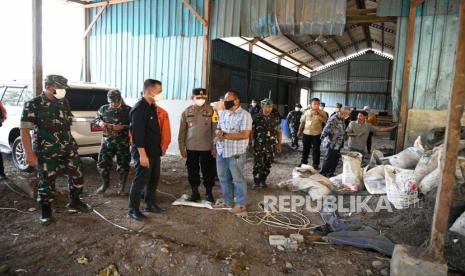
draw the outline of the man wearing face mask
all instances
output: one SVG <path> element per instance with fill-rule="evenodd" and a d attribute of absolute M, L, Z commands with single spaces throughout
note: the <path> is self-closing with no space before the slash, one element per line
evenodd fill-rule
<path fill-rule="evenodd" d="M 252 133 L 250 141 L 250 148 L 253 149 L 254 157 L 253 173 L 254 181 L 253 189 L 260 188 L 267 188 L 266 180 L 270 172 L 271 165 L 272 165 L 275 153 L 281 153 L 281 145 L 282 138 L 281 131 L 281 125 L 272 112 L 273 108 L 273 102 L 269 99 L 265 99 L 261 101 L 261 112 L 256 115 L 253 119 L 252 129 Z"/>
<path fill-rule="evenodd" d="M 186 164 L 188 172 L 188 179 L 192 189 L 192 193 L 188 200 L 196 202 L 201 199 L 198 189 L 201 181 L 199 173 L 202 170 L 203 181 L 206 191 L 206 200 L 213 203 L 214 199 L 212 189 L 214 185 L 215 171 L 214 158 L 216 155 L 216 150 L 214 147 L 213 141 L 218 120 L 218 116 L 211 106 L 206 103 L 207 96 L 206 89 L 202 88 L 194 88 L 192 91 L 192 97 L 194 104 L 186 109 L 182 114 L 181 119 L 178 138 L 179 149 L 182 157 L 187 159 Z"/>
<path fill-rule="evenodd" d="M 160 175 L 160 158 L 163 154 L 162 143 L 162 125 L 160 124 L 158 108 L 156 101 L 161 101 L 162 85 L 160 81 L 151 79 L 147 79 L 144 83 L 144 95 L 134 106 L 130 112 L 130 129 L 132 136 L 131 152 L 133 157 L 136 162 L 135 167 L 136 174 L 130 189 L 128 217 L 137 220 L 141 220 L 147 217 L 140 211 L 141 190 L 145 187 L 144 196 L 146 205 L 145 212 L 162 213 L 164 210 L 157 205 L 155 199 L 155 192 L 157 188 Z"/>
<path fill-rule="evenodd" d="M 261 107 L 258 105 L 257 104 L 256 100 L 254 99 L 252 99 L 249 109 L 249 112 L 251 115 L 253 117 L 260 112 Z"/>
<path fill-rule="evenodd" d="M 224 198 L 224 203 L 216 206 L 222 208 L 230 208 L 234 206 L 231 211 L 233 214 L 240 215 L 246 213 L 246 204 L 247 184 L 244 175 L 244 168 L 248 143 L 252 127 L 252 118 L 250 113 L 240 107 L 240 100 L 237 92 L 231 91 L 225 94 L 224 104 L 225 109 L 221 114 L 217 128 L 215 141 L 217 152 L 217 171 Z M 236 202 L 233 201 L 236 197 Z"/>
<path fill-rule="evenodd" d="M 351 111 L 349 107 L 343 107 L 337 114 L 330 117 L 320 137 L 323 139 L 323 145 L 325 153 L 324 158 L 323 165 L 320 173 L 327 177 L 333 177 L 336 169 L 341 155 L 340 152 L 344 145 L 345 131 L 345 121 L 350 117 Z"/>
<path fill-rule="evenodd" d="M 103 134 L 101 148 L 97 164 L 97 169 L 101 176 L 103 182 L 96 192 L 99 193 L 104 193 L 109 186 L 110 180 L 110 173 L 113 163 L 113 158 L 116 154 L 117 162 L 117 170 L 119 177 L 119 187 L 118 194 L 123 194 L 125 187 L 129 171 L 129 166 L 131 157 L 129 150 L 129 115 L 130 107 L 125 104 L 121 96 L 120 90 L 111 90 L 106 94 L 109 104 L 101 106 L 98 111 L 94 123 L 100 126 L 103 130 Z"/>
<path fill-rule="evenodd" d="M 55 180 L 60 172 L 68 176 L 69 196 L 69 203 L 67 206 L 71 211 L 92 212 L 91 208 L 80 200 L 83 188 L 83 177 L 80 160 L 77 152 L 78 146 L 71 133 L 71 127 L 73 115 L 70 109 L 69 103 L 65 97 L 68 86 L 66 78 L 58 75 L 48 75 L 45 80 L 45 91 L 40 95 L 25 103 L 21 119 L 21 137 L 26 156 L 26 160 L 29 165 L 36 168 L 38 174 L 39 182 L 37 198 L 42 210 L 42 214 L 40 220 L 41 224 L 46 225 L 52 223 L 52 209 L 51 205 L 54 199 L 54 194 Z M 31 138 L 30 131 L 33 130 L 33 141 Z"/>
<path fill-rule="evenodd" d="M 299 145 L 299 140 L 298 133 L 300 125 L 300 119 L 302 115 L 303 114 L 301 110 L 302 106 L 298 103 L 297 103 L 294 110 L 290 111 L 286 119 L 291 133 L 291 139 L 292 147 L 296 150 L 298 149 Z"/>

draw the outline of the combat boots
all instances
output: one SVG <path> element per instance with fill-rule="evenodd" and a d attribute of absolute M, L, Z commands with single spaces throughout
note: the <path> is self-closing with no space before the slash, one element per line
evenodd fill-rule
<path fill-rule="evenodd" d="M 260 182 L 260 187 L 263 188 L 267 188 L 266 179 L 266 177 L 261 177 Z"/>
<path fill-rule="evenodd" d="M 191 196 L 187 198 L 187 202 L 188 201 L 196 202 L 200 200 L 200 195 L 198 189 L 198 187 L 196 186 L 194 187 L 192 187 L 192 192 Z"/>
<path fill-rule="evenodd" d="M 119 188 L 117 193 L 119 194 L 117 195 L 127 195 L 126 191 L 125 193 L 125 188 L 127 179 L 127 175 L 125 176 L 120 177 Z"/>
<path fill-rule="evenodd" d="M 84 213 L 89 213 L 93 211 L 92 207 L 85 203 L 81 201 L 79 197 L 71 197 L 69 202 L 66 207 L 71 211 L 78 211 Z"/>
<path fill-rule="evenodd" d="M 254 176 L 254 184 L 252 185 L 252 189 L 256 189 L 261 187 L 261 179 L 259 178 L 255 178 Z"/>
<path fill-rule="evenodd" d="M 214 199 L 212 191 L 212 187 L 207 187 L 206 190 L 206 201 L 213 203 L 214 203 Z"/>
<path fill-rule="evenodd" d="M 108 189 L 109 185 L 109 181 L 110 183 L 109 179 L 103 179 L 103 184 L 97 189 L 96 193 L 100 194 L 105 192 Z"/>
<path fill-rule="evenodd" d="M 52 221 L 52 209 L 50 204 L 42 204 L 41 207 L 42 212 L 41 216 L 39 220 L 41 224 L 45 226 L 49 225 Z"/>

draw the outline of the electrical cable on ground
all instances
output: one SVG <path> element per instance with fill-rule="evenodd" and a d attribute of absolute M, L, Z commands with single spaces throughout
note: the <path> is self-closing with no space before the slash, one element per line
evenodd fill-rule
<path fill-rule="evenodd" d="M 0 210 L 12 210 L 17 211 L 23 213 L 28 213 L 30 212 L 23 211 L 16 208 L 10 208 L 4 207 L 0 207 Z"/>

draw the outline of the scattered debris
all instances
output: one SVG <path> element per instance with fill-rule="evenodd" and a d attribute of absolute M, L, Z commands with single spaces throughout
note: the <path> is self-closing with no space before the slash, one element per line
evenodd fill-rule
<path fill-rule="evenodd" d="M 282 235 L 270 235 L 269 238 L 269 244 L 272 246 L 277 246 L 281 245 L 281 246 L 285 245 L 286 241 L 286 237 Z"/>
<path fill-rule="evenodd" d="M 163 253 L 168 254 L 169 252 L 168 248 L 164 247 L 163 248 L 162 247 L 160 251 Z"/>
<path fill-rule="evenodd" d="M 388 276 L 389 274 L 389 272 L 387 268 L 385 268 L 381 270 L 380 273 L 380 274 L 384 276 Z"/>
<path fill-rule="evenodd" d="M 287 261 L 285 264 L 286 269 L 291 270 L 293 267 L 292 263 L 291 263 Z"/>
<path fill-rule="evenodd" d="M 99 276 L 119 276 L 121 275 L 118 271 L 116 266 L 113 263 L 106 268 L 100 271 L 98 275 Z"/>
<path fill-rule="evenodd" d="M 216 209 L 222 209 L 220 208 L 213 208 L 212 203 L 205 200 L 199 201 L 201 202 L 196 202 L 188 201 L 189 196 L 185 194 L 183 194 L 180 198 L 175 200 L 172 204 L 174 206 L 186 206 L 199 208 Z"/>
<path fill-rule="evenodd" d="M 7 273 L 9 270 L 9 266 L 5 264 L 1 264 L 3 265 L 0 265 L 0 273 Z"/>
<path fill-rule="evenodd" d="M 85 264 L 89 264 L 89 259 L 87 257 L 83 256 L 79 257 L 76 259 L 77 263 L 87 265 Z"/>
<path fill-rule="evenodd" d="M 383 266 L 383 262 L 379 261 L 380 260 L 376 260 L 372 262 L 372 266 L 376 269 L 378 269 L 382 267 Z"/>
<path fill-rule="evenodd" d="M 35 210 L 37 209 L 32 207 L 27 210 L 30 212 L 32 212 L 37 211 Z"/>
<path fill-rule="evenodd" d="M 278 250 L 282 251 L 286 250 L 287 251 L 294 252 L 298 250 L 298 241 L 295 239 L 300 239 L 296 236 L 292 236 L 294 237 L 294 239 L 290 237 L 288 238 L 282 235 L 270 235 L 269 238 L 269 242 L 271 246 L 276 246 Z M 302 243 L 303 241 L 303 236 L 299 235 L 302 237 Z M 294 235 L 298 235 L 300 234 L 296 234 Z"/>
<path fill-rule="evenodd" d="M 299 234 L 290 234 L 289 238 L 292 240 L 296 241 L 298 243 L 302 243 L 304 242 L 304 238 L 303 235 Z"/>
<path fill-rule="evenodd" d="M 456 219 L 456 220 L 450 229 L 450 231 L 457 233 L 465 237 L 465 211 L 460 217 Z"/>

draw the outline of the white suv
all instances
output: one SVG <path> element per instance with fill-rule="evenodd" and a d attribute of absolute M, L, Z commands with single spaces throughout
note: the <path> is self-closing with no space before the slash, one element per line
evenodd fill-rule
<path fill-rule="evenodd" d="M 70 104 L 71 110 L 74 116 L 71 131 L 79 147 L 78 151 L 81 157 L 87 156 L 96 159 L 99 152 L 102 135 L 102 128 L 92 123 L 98 110 L 102 105 L 107 104 L 107 91 L 114 88 L 88 83 L 69 83 L 70 89 L 67 89 L 66 97 Z M 33 95 L 31 85 L 13 85 L 0 85 L 0 92 L 1 100 L 7 111 L 7 119 L 0 128 L 0 151 L 4 153 L 12 153 L 13 163 L 20 171 L 31 172 L 34 170 L 25 162 L 25 156 L 20 137 L 20 119 L 25 101 L 32 99 Z"/>

